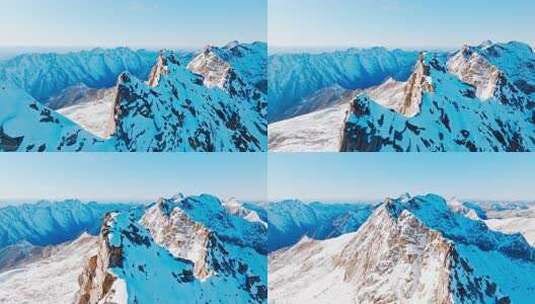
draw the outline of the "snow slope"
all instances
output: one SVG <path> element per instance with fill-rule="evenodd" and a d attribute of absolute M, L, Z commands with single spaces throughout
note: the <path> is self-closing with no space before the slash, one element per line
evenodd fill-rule
<path fill-rule="evenodd" d="M 267 303 L 267 260 L 265 248 L 265 226 L 260 223 L 252 222 L 228 212 L 221 201 L 213 196 L 202 195 L 190 197 L 177 196 L 171 199 L 162 199 L 140 212 L 125 212 L 109 214 L 104 222 L 98 242 L 98 253 L 89 259 L 80 278 L 80 289 L 77 295 L 76 303 L 99 303 L 107 301 L 118 303 Z"/>
<path fill-rule="evenodd" d="M 34 152 L 57 151 L 108 151 L 113 149 L 114 145 L 113 140 L 108 141 L 104 141 L 86 131 L 82 130 L 78 125 L 63 116 L 41 104 L 19 88 L 0 85 L 0 118 L 0 151 L 7 152 Z"/>
<path fill-rule="evenodd" d="M 84 90 L 83 100 L 75 100 L 73 105 L 64 106 L 58 109 L 57 112 L 75 122 L 89 132 L 101 138 L 106 139 L 110 137 L 112 130 L 113 107 L 116 96 L 116 92 L 115 88 L 91 90 L 92 93 L 88 99 L 87 95 L 88 91 Z"/>
<path fill-rule="evenodd" d="M 481 221 L 470 219 L 463 214 L 451 210 L 446 201 L 437 195 L 411 197 L 407 196 L 396 199 L 387 199 L 357 231 L 323 241 L 303 239 L 297 245 L 270 254 L 270 303 L 472 303 L 528 303 L 535 287 L 535 251 L 519 234 L 509 235 L 491 230 Z"/>
<path fill-rule="evenodd" d="M 53 246 L 42 248 L 40 256 L 35 256 L 14 268 L 7 271 L 0 272 L 0 303 L 13 304 L 32 303 L 39 304 L 62 303 L 73 303 L 78 285 L 77 280 L 87 258 L 96 253 L 97 237 L 83 233 L 80 237 L 75 240 Z"/>
<path fill-rule="evenodd" d="M 269 151 L 274 152 L 338 152 L 340 148 L 342 137 L 345 118 L 349 109 L 349 104 L 341 104 L 333 107 L 270 124 L 268 128 L 269 140 Z"/>
<path fill-rule="evenodd" d="M 418 53 L 399 50 L 389 50 L 382 48 L 372 48 L 368 49 L 349 49 L 345 51 L 336 51 L 331 53 L 311 54 L 302 53 L 298 54 L 274 54 L 269 57 L 268 81 L 269 85 L 269 110 L 268 119 L 270 123 L 290 117 L 287 110 L 293 107 L 304 98 L 322 89 L 336 85 L 349 90 L 364 88 L 380 84 L 389 77 L 401 80 L 407 79 L 416 60 Z"/>

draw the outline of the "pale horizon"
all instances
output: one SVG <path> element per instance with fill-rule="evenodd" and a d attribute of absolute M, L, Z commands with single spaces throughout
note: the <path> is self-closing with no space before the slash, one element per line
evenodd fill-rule
<path fill-rule="evenodd" d="M 268 201 L 278 201 L 288 199 L 298 199 L 303 201 L 342 202 L 350 202 L 383 201 L 386 197 L 395 198 L 404 193 L 415 195 L 434 193 L 447 199 L 456 198 L 462 200 L 476 201 L 531 202 L 535 201 L 535 189 L 532 185 L 532 172 L 535 172 L 535 159 L 528 154 L 516 153 L 339 153 L 335 154 L 325 153 L 305 153 L 293 154 L 275 153 L 268 156 Z"/>
<path fill-rule="evenodd" d="M 19 1 L 0 1 L 0 11 L 9 13 L 2 17 L 2 30 L 0 34 L 0 47 L 17 46 L 64 47 L 84 46 L 109 47 L 121 46 L 134 47 L 152 46 L 157 47 L 191 47 L 198 48 L 208 45 L 221 45 L 233 40 L 246 41 L 267 41 L 267 0 L 235 0 L 228 2 L 209 0 L 201 2 L 182 0 L 119 0 L 115 1 L 97 0 L 91 1 L 45 0 L 39 1 L 21 0 Z"/>
<path fill-rule="evenodd" d="M 527 0 L 495 1 L 490 6 L 486 0 L 465 1 L 461 0 L 453 0 L 446 3 L 437 1 L 415 0 L 411 1 L 395 0 L 334 0 L 330 1 L 314 0 L 270 0 L 268 7 L 269 18 L 268 31 L 268 40 L 270 45 L 280 47 L 302 47 L 354 45 L 375 46 L 380 45 L 393 48 L 400 47 L 419 47 L 449 48 L 459 46 L 466 42 L 476 44 L 486 40 L 499 41 L 521 41 L 533 46 L 535 41 L 530 29 L 535 27 L 535 20 L 532 13 L 535 9 L 535 2 Z"/>
<path fill-rule="evenodd" d="M 263 201 L 267 197 L 266 188 L 266 155 L 254 153 L 245 154 L 237 153 L 48 153 L 44 154 L 24 153 L 7 154 L 0 156 L 0 166 L 7 174 L 0 175 L 0 201 L 51 200 L 78 199 L 82 201 L 114 201 L 118 202 L 139 201 L 154 201 L 162 197 L 171 197 L 179 192 L 189 195 L 210 194 L 223 199 L 234 197 L 242 201 Z"/>

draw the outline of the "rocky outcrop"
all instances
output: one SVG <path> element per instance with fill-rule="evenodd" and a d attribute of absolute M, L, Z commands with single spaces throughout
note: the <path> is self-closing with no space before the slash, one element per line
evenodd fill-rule
<path fill-rule="evenodd" d="M 168 249 L 173 256 L 194 262 L 194 276 L 198 279 L 203 280 L 210 276 L 213 272 L 206 263 L 207 259 L 207 247 L 211 232 L 202 225 L 191 220 L 188 215 L 179 208 L 174 208 L 171 203 L 161 198 L 157 203 L 146 211 L 140 221 L 150 232 L 156 243 Z"/>
<path fill-rule="evenodd" d="M 432 93 L 434 90 L 428 64 L 424 62 L 425 55 L 421 53 L 415 65 L 414 70 L 407 81 L 403 82 L 397 81 L 391 78 L 382 84 L 366 91 L 371 98 L 376 102 L 384 106 L 397 112 L 406 117 L 412 117 L 416 115 L 420 112 L 420 106 L 424 93 Z"/>
<path fill-rule="evenodd" d="M 503 74 L 497 67 L 491 64 L 473 48 L 465 44 L 461 50 L 457 52 L 454 56 L 450 58 L 447 64 L 448 73 L 449 72 L 459 77 L 463 81 L 475 87 L 476 91 L 475 93 L 478 98 L 485 101 L 493 97 L 495 93 Z"/>
<path fill-rule="evenodd" d="M 118 291 L 113 288 L 117 278 L 109 269 L 116 267 L 122 267 L 123 259 L 123 249 L 120 247 L 116 247 L 110 244 L 109 239 L 110 228 L 113 224 L 114 218 L 114 214 L 107 214 L 104 220 L 98 244 L 98 253 L 89 259 L 78 279 L 80 289 L 76 296 L 75 304 L 89 304 L 100 303 L 103 299 L 112 297 Z"/>
<path fill-rule="evenodd" d="M 231 66 L 217 55 L 214 47 L 208 46 L 188 64 L 187 68 L 195 73 L 203 76 L 203 81 L 204 85 L 210 88 L 217 87 L 222 89 L 225 85 L 225 83 L 229 77 L 229 74 L 231 70 Z"/>

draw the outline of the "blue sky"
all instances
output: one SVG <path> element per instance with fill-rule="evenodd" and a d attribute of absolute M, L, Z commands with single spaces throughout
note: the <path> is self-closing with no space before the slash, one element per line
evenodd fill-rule
<path fill-rule="evenodd" d="M 343 201 L 381 200 L 387 197 L 396 197 L 406 192 L 413 194 L 436 193 L 448 198 L 495 200 L 535 200 L 535 158 L 533 154 L 509 153 L 343 153 L 273 154 L 268 157 L 268 187 L 269 199 L 274 200 L 289 198 L 296 198 L 306 200 Z"/>
<path fill-rule="evenodd" d="M 187 194 L 196 194 L 207 193 L 216 195 L 222 198 L 234 197 L 246 200 L 266 200 L 266 155 L 261 153 L 168 153 L 48 153 L 44 154 L 22 153 L 7 154 L 3 153 L 0 157 L 0 186 L 0 200 L 43 199 L 56 199 L 71 198 L 121 201 L 136 200 L 154 200 L 162 196 L 168 197 L 179 192 Z"/>
<path fill-rule="evenodd" d="M 428 48 L 459 48 L 464 42 L 477 43 L 489 39 L 495 41 L 519 40 L 535 45 L 535 37 L 532 32 L 535 27 L 535 0 L 450 0 L 446 1 L 432 0 L 289 0 L 270 0 L 268 8 L 269 16 L 268 39 L 271 46 L 301 46 L 306 47 L 329 46 L 372 46 Z"/>
<path fill-rule="evenodd" d="M 53 0 L 18 0 L 16 1 L 0 1 L 0 46 L 46 46 L 50 47 L 79 46 L 96 46 L 109 47 L 113 46 L 150 47 L 199 47 L 208 44 L 221 45 L 233 40 L 248 42 L 257 40 L 266 41 L 267 21 L 267 0 L 233 0 L 229 1 L 213 0 L 194 1 L 190 0 Z"/>

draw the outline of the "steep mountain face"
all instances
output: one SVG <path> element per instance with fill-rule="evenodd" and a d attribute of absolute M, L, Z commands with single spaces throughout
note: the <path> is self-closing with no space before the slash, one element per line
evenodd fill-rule
<path fill-rule="evenodd" d="M 518 234 L 509 235 L 488 229 L 483 222 L 470 219 L 463 214 L 452 210 L 443 198 L 433 195 L 387 199 L 357 231 L 324 241 L 304 239 L 295 246 L 273 253 L 270 257 L 270 302 L 275 303 L 433 303 L 528 303 L 535 286 L 535 250 Z"/>
<path fill-rule="evenodd" d="M 157 64 L 153 69 L 149 83 L 154 86 L 146 85 L 128 73 L 121 74 L 117 88 L 118 93 L 114 108 L 114 135 L 117 139 L 117 150 L 130 151 L 259 151 L 266 150 L 267 141 L 266 110 L 265 96 L 233 69 L 221 73 L 225 78 L 217 82 L 207 74 L 209 78 L 190 72 L 172 52 L 161 52 Z M 206 81 L 218 83 L 216 88 L 206 87 Z M 200 57 L 212 59 L 203 52 Z M 202 60 L 197 58 L 193 62 Z"/>
<path fill-rule="evenodd" d="M 383 48 L 372 48 L 368 49 L 351 49 L 329 53 L 315 54 L 276 54 L 269 57 L 269 69 L 268 73 L 269 91 L 269 110 L 268 119 L 270 123 L 291 117 L 292 111 L 287 110 L 301 102 L 303 98 L 310 96 L 319 90 L 336 85 L 349 90 L 361 89 L 380 84 L 386 79 L 390 77 L 400 80 L 405 80 L 410 74 L 418 55 L 416 52 L 412 52 L 397 50 L 390 51 Z"/>
<path fill-rule="evenodd" d="M 162 199 L 142 212 L 125 212 L 108 214 L 101 230 L 98 253 L 89 259 L 79 279 L 80 289 L 77 295 L 76 303 L 101 303 L 105 302 L 126 303 L 267 303 L 267 273 L 265 239 L 266 227 L 259 223 L 250 221 L 228 212 L 221 200 L 207 195 L 192 197 L 177 197 L 170 199 Z"/>
<path fill-rule="evenodd" d="M 268 227 L 268 248 L 269 252 L 293 245 L 305 236 L 311 238 L 320 240 L 332 238 L 350 232 L 356 231 L 372 212 L 373 208 L 371 205 L 357 204 L 325 204 L 317 202 L 308 204 L 296 200 L 294 201 L 289 200 L 285 201 L 270 203 L 264 207 L 267 213 Z"/>
<path fill-rule="evenodd" d="M 426 53 L 422 54 L 411 77 L 404 83 L 394 83 L 390 81 L 366 94 L 359 95 L 352 101 L 350 112 L 345 123 L 340 151 L 532 151 L 535 147 L 535 96 L 532 87 L 535 82 L 535 55 L 529 46 L 514 42 L 505 44 L 486 44 L 476 47 L 466 47 L 451 55 Z"/>
<path fill-rule="evenodd" d="M 57 112 L 39 103 L 37 99 L 18 87 L 7 83 L 0 88 L 0 97 L 3 101 L 0 105 L 0 151 L 220 151 L 265 151 L 267 146 L 266 95 L 257 88 L 261 78 L 265 80 L 265 66 L 253 68 L 254 64 L 262 65 L 266 47 L 262 42 L 248 45 L 230 45 L 223 48 L 210 47 L 196 57 L 192 66 L 222 70 L 216 87 L 209 84 L 214 80 L 213 71 L 200 68 L 194 74 L 184 65 L 191 57 L 179 52 L 164 51 L 158 57 L 147 84 L 129 72 L 121 73 L 116 87 L 105 90 L 90 89 L 85 85 L 68 86 L 52 98 L 52 105 L 59 108 Z"/>
<path fill-rule="evenodd" d="M 133 205 L 123 204 L 111 204 L 85 203 L 75 200 L 67 200 L 60 202 L 50 202 L 44 201 L 34 204 L 27 204 L 0 208 L 0 249 L 20 243 L 25 248 L 24 244 L 30 244 L 36 246 L 56 245 L 67 241 L 71 241 L 84 232 L 87 232 L 94 235 L 98 234 L 102 221 L 103 217 L 107 212 L 125 210 L 133 207 Z"/>
<path fill-rule="evenodd" d="M 52 103 L 57 108 L 57 101 L 54 97 L 69 87 L 82 84 L 91 88 L 108 88 L 114 86 L 118 77 L 122 72 L 127 71 L 143 79 L 146 78 L 157 56 L 157 52 L 142 50 L 134 51 L 127 48 L 105 49 L 98 49 L 60 54 L 51 53 L 31 54 L 24 54 L 0 63 L 0 78 L 3 83 L 9 83 L 20 88 L 35 99 L 44 104 Z"/>
<path fill-rule="evenodd" d="M 12 254 L 16 254 L 16 259 L 9 262 L 4 258 L 3 252 L 6 248 L 0 250 L 0 261 L 5 267 L 0 267 L 0 303 L 74 303 L 76 292 L 78 288 L 77 277 L 81 272 L 85 262 L 88 258 L 96 253 L 97 237 L 84 233 L 74 240 L 57 245 L 42 247 L 25 244 L 23 250 L 12 250 Z"/>

